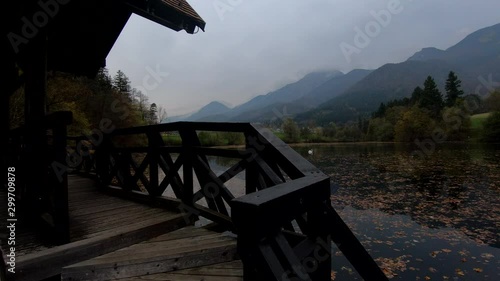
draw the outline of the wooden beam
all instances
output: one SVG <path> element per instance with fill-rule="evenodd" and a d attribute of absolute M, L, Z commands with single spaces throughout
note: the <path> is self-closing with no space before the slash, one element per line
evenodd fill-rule
<path fill-rule="evenodd" d="M 330 204 L 325 206 L 323 211 L 327 214 L 328 220 L 328 224 L 327 225 L 331 234 L 332 241 L 335 242 L 338 247 L 364 280 L 389 280 L 356 237 Z"/>
<path fill-rule="evenodd" d="M 254 235 L 261 237 L 266 236 L 269 232 L 273 232 L 282 227 L 285 222 L 288 222 L 320 204 L 329 199 L 330 195 L 329 184 L 329 178 L 325 176 L 309 176 L 290 181 L 237 198 L 232 201 L 232 217 L 238 232 L 249 232 Z"/>

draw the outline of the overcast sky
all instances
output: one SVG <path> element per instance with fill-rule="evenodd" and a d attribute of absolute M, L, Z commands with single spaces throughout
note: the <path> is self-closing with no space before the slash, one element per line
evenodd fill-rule
<path fill-rule="evenodd" d="M 500 1 L 494 0 L 280 0 L 187 0 L 207 23 L 205 31 L 193 35 L 174 31 L 135 15 L 131 17 L 107 59 L 107 67 L 113 76 L 119 68 L 129 76 L 133 87 L 139 88 L 148 95 L 150 100 L 166 108 L 169 117 L 194 111 L 214 100 L 235 106 L 242 103 L 257 95 L 265 94 L 316 70 L 336 69 L 344 72 L 357 68 L 374 69 L 384 64 L 404 61 L 415 52 L 429 46 L 445 49 L 453 45 L 475 30 L 500 23 Z M 360 29 L 366 35 L 359 35 Z"/>

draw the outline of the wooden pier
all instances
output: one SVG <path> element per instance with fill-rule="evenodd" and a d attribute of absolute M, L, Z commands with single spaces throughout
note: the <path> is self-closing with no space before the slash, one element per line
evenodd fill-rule
<path fill-rule="evenodd" d="M 15 280 L 42 280 L 49 277 L 57 277 L 67 281 L 84 280 L 313 280 L 324 281 L 329 280 L 331 271 L 331 245 L 333 241 L 365 280 L 388 280 L 330 204 L 330 179 L 266 129 L 247 123 L 198 123 L 180 122 L 175 123 L 116 130 L 103 136 L 102 142 L 82 151 L 81 138 L 72 138 L 73 144 L 68 147 L 68 154 L 83 153 L 81 165 L 73 168 L 93 178 L 69 175 L 59 191 L 67 195 L 66 202 L 54 202 L 54 206 L 67 206 L 68 214 L 59 217 L 69 220 L 54 220 L 55 225 L 46 229 L 21 222 L 19 230 L 19 250 Z M 205 147 L 197 137 L 198 131 L 226 131 L 244 134 L 246 146 L 228 149 Z M 66 227 L 70 241 L 58 246 L 49 244 L 43 237 L 57 236 Z M 232 159 L 226 170 L 213 170 L 210 156 Z M 161 136 L 166 132 L 179 134 L 183 142 L 178 146 L 167 145 Z M 147 140 L 146 144 L 132 146 L 122 145 L 127 138 Z M 56 190 L 46 194 L 49 202 L 65 199 Z M 192 224 L 202 217 L 211 227 L 196 227 Z M 230 184 L 235 176 L 245 185 L 236 188 Z M 52 215 L 61 213 L 56 209 L 51 209 Z M 45 213 L 34 213 L 42 217 Z"/>

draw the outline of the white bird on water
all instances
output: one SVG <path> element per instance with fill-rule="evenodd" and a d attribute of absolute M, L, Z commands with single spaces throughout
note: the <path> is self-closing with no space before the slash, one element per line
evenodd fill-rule
<path fill-rule="evenodd" d="M 313 149 L 310 149 L 308 152 L 309 155 L 313 155 Z"/>

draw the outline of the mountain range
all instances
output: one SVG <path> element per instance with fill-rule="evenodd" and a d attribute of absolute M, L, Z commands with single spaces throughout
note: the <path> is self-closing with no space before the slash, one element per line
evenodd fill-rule
<path fill-rule="evenodd" d="M 168 121 L 231 121 L 264 122 L 289 115 L 300 121 L 312 120 L 320 124 L 331 122 L 344 122 L 356 119 L 360 116 L 366 116 L 378 108 L 381 102 L 410 96 L 414 88 L 422 85 L 427 76 L 432 76 L 443 93 L 445 81 L 450 70 L 454 71 L 462 81 L 462 88 L 467 93 L 474 93 L 477 89 L 485 86 L 483 81 L 500 81 L 500 23 L 474 32 L 455 45 L 445 50 L 441 50 L 433 47 L 425 48 L 411 56 L 405 62 L 386 64 L 375 70 L 356 69 L 346 73 L 334 70 L 310 73 L 298 81 L 287 85 L 273 92 L 258 96 L 243 104 L 230 108 L 219 102 L 212 102 L 191 115 L 179 118 L 173 117 Z"/>

